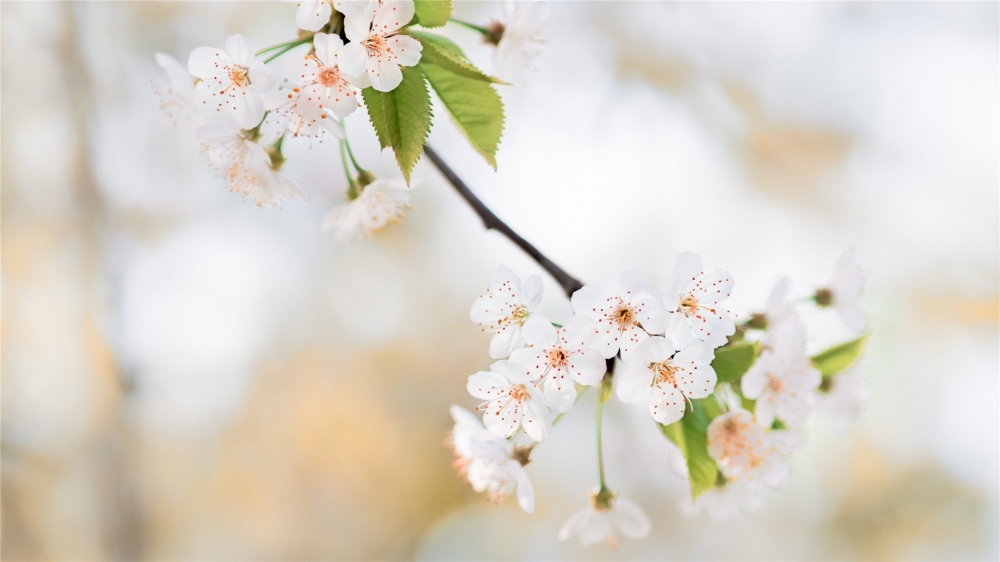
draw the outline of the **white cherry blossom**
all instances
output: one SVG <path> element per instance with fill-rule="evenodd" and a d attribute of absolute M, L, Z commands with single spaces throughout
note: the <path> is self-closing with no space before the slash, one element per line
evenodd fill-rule
<path fill-rule="evenodd" d="M 346 75 L 355 76 L 366 74 L 373 88 L 384 93 L 396 88 L 402 80 L 401 66 L 414 66 L 420 61 L 422 46 L 416 39 L 399 33 L 400 28 L 408 24 L 414 14 L 414 0 L 387 0 L 378 4 L 374 3 L 369 7 L 345 18 L 345 32 L 350 41 L 339 54 L 340 68 Z"/>
<path fill-rule="evenodd" d="M 544 397 L 539 389 L 531 382 L 524 367 L 516 363 L 502 360 L 492 364 L 490 371 L 482 371 L 470 376 L 468 380 L 467 389 L 472 396 L 485 400 L 477 409 L 484 412 L 483 422 L 487 429 L 501 437 L 512 437 L 519 428 L 523 428 L 526 434 L 537 442 L 548 436 L 551 429 Z"/>
<path fill-rule="evenodd" d="M 710 364 L 714 358 L 714 348 L 703 342 L 693 342 L 678 352 L 670 340 L 655 335 L 640 343 L 634 354 L 625 355 L 616 375 L 618 396 L 623 402 L 634 403 L 644 399 L 648 401 L 649 412 L 656 421 L 662 424 L 669 424 L 683 418 L 687 400 L 708 397 L 713 391 L 718 377 Z"/>
<path fill-rule="evenodd" d="M 293 195 L 298 197 L 304 202 L 309 202 L 309 194 L 295 179 L 273 167 L 271 157 L 264 148 L 244 136 L 243 132 L 231 123 L 203 125 L 196 131 L 209 155 L 210 167 L 216 174 L 226 180 L 228 190 L 239 195 L 246 201 L 257 206 L 280 207 L 281 200 L 291 199 Z"/>
<path fill-rule="evenodd" d="M 775 353 L 788 354 L 804 354 L 806 345 L 806 327 L 788 300 L 790 285 L 790 278 L 784 277 L 776 283 L 768 297 L 763 313 L 753 315 L 748 327 L 766 330 L 761 337 L 761 342 L 765 348 L 772 349 Z"/>
<path fill-rule="evenodd" d="M 758 424 L 769 428 L 777 417 L 788 426 L 798 426 L 805 420 L 810 411 L 811 396 L 821 381 L 821 375 L 811 364 L 807 358 L 797 354 L 782 354 L 765 349 L 742 379 L 741 386 L 743 395 L 756 401 L 755 414 Z"/>
<path fill-rule="evenodd" d="M 353 240 L 373 236 L 386 227 L 399 223 L 409 206 L 409 193 L 412 188 L 407 186 L 403 178 L 378 179 L 365 186 L 356 199 L 337 205 L 326 217 L 323 226 L 324 231 L 333 231 L 335 238 L 339 240 Z"/>
<path fill-rule="evenodd" d="M 557 330 L 546 318 L 535 315 L 527 320 L 521 330 L 528 347 L 516 350 L 511 355 L 511 360 L 526 367 L 528 378 L 542 386 L 549 407 L 562 412 L 568 411 L 574 403 L 576 395 L 574 383 L 591 386 L 600 383 L 606 371 L 606 362 L 597 349 L 592 346 L 599 336 L 599 329 L 595 323 L 583 316 L 574 316 L 568 319 L 562 327 Z"/>
<path fill-rule="evenodd" d="M 456 457 L 454 465 L 460 476 L 464 476 L 477 492 L 487 492 L 489 500 L 500 503 L 509 495 L 516 490 L 519 505 L 527 513 L 533 513 L 535 505 L 533 488 L 522 463 L 527 462 L 526 449 L 517 447 L 509 440 L 499 437 L 485 428 L 480 419 L 464 408 L 452 405 L 450 412 L 455 424 L 448 442 Z"/>
<path fill-rule="evenodd" d="M 784 456 L 796 444 L 795 435 L 781 431 L 767 431 L 754 421 L 753 414 L 743 409 L 736 409 L 714 418 L 707 428 L 707 446 L 709 455 L 717 461 L 720 471 L 730 481 L 745 477 L 760 478 L 769 485 L 775 487 L 781 484 L 790 472 L 790 468 Z"/>
<path fill-rule="evenodd" d="M 548 4 L 541 0 L 520 1 L 504 0 L 502 6 L 504 17 L 504 22 L 493 21 L 488 27 L 491 39 L 499 38 L 494 55 L 494 63 L 497 75 L 506 80 L 516 80 L 523 76 L 525 71 L 534 69 L 536 60 L 540 55 L 544 40 L 542 35 L 543 27 L 548 15 Z"/>
<path fill-rule="evenodd" d="M 815 296 L 816 302 L 821 306 L 832 306 L 837 312 L 842 322 L 849 328 L 857 332 L 865 331 L 866 320 L 860 306 L 860 299 L 863 287 L 863 272 L 858 264 L 853 250 L 849 250 L 840 256 L 835 265 L 833 275 L 826 287 L 818 290 Z"/>
<path fill-rule="evenodd" d="M 196 108 L 194 102 L 195 80 L 187 71 L 182 64 L 173 57 L 163 53 L 154 54 L 157 64 L 166 72 L 166 79 L 152 79 L 153 92 L 160 98 L 162 111 L 176 124 L 179 118 L 184 118 L 194 130 L 205 123 L 206 119 L 205 114 Z"/>
<path fill-rule="evenodd" d="M 297 3 L 298 7 L 296 13 L 296 25 L 301 29 L 308 31 L 318 31 L 324 27 L 329 21 L 333 12 L 333 4 L 332 0 L 283 0 L 289 2 Z"/>
<path fill-rule="evenodd" d="M 846 432 L 850 424 L 860 416 L 864 409 L 866 393 L 866 386 L 859 363 L 846 370 L 828 379 L 824 379 L 814 397 L 815 409 L 830 418 L 835 432 L 842 435 Z"/>
<path fill-rule="evenodd" d="M 690 517 L 703 515 L 712 521 L 724 521 L 732 519 L 744 513 L 752 514 L 759 512 L 761 505 L 759 493 L 759 479 L 741 478 L 715 486 L 701 494 L 694 500 L 688 496 L 681 500 L 680 509 L 683 514 Z"/>
<path fill-rule="evenodd" d="M 477 298 L 470 311 L 470 319 L 479 325 L 483 331 L 497 334 L 490 341 L 489 356 L 495 359 L 506 358 L 516 349 L 524 345 L 522 327 L 529 318 L 538 314 L 535 310 L 540 303 L 543 295 L 542 281 L 539 275 L 532 275 L 522 283 L 520 278 L 506 266 L 499 266 L 490 275 L 489 286 L 484 294 Z M 544 324 L 549 321 L 543 317 Z"/>
<path fill-rule="evenodd" d="M 590 507 L 574 513 L 561 528 L 559 535 L 560 541 L 578 536 L 584 547 L 596 546 L 606 541 L 612 550 L 616 549 L 619 535 L 635 539 L 643 538 L 649 533 L 651 526 L 648 518 L 639 506 L 627 500 L 615 498 L 610 500 L 610 506 L 606 507 L 594 499 L 597 494 L 593 493 Z"/>
<path fill-rule="evenodd" d="M 671 321 L 666 336 L 672 339 L 676 345 L 682 346 L 695 339 L 707 342 L 715 348 L 725 344 L 728 336 L 735 333 L 735 324 L 729 313 L 722 304 L 729 296 L 733 287 L 733 280 L 728 271 L 718 270 L 709 275 L 703 272 L 701 255 L 691 252 L 686 252 L 677 256 L 673 275 L 664 283 L 662 291 L 663 307 L 671 314 Z"/>
<path fill-rule="evenodd" d="M 668 315 L 656 298 L 646 292 L 646 279 L 640 272 L 628 269 L 620 276 L 616 290 L 612 291 L 593 285 L 586 285 L 572 295 L 571 302 L 575 313 L 589 318 L 598 324 L 601 336 L 595 344 L 605 358 L 612 358 L 621 350 L 623 355 L 632 351 L 651 334 L 662 334 L 667 324 Z"/>
<path fill-rule="evenodd" d="M 194 97 L 196 105 L 213 117 L 232 121 L 242 129 L 251 129 L 259 124 L 265 112 L 261 94 L 268 92 L 276 84 L 276 78 L 267 72 L 263 63 L 255 58 L 254 50 L 250 42 L 241 35 L 235 34 L 226 39 L 226 51 L 210 47 L 199 47 L 191 53 L 188 62 L 188 72 L 201 80 L 195 87 Z"/>

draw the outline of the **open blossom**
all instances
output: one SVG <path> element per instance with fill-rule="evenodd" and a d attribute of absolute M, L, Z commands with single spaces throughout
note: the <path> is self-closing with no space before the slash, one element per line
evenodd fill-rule
<path fill-rule="evenodd" d="M 414 0 L 387 0 L 380 3 L 374 3 L 369 7 L 345 18 L 345 31 L 350 43 L 346 45 L 340 54 L 340 68 L 346 75 L 359 76 L 366 73 L 372 87 L 380 92 L 387 92 L 396 88 L 402 80 L 401 66 L 414 66 L 420 61 L 422 46 L 416 39 L 399 33 L 400 28 L 408 24 L 414 15 Z"/>
<path fill-rule="evenodd" d="M 727 482 L 721 485 L 717 485 L 706 491 L 693 500 L 688 496 L 681 500 L 680 507 L 682 513 L 690 517 L 703 515 L 712 521 L 725 521 L 744 513 L 756 513 L 760 510 L 761 504 L 759 493 L 759 480 L 743 478 Z"/>
<path fill-rule="evenodd" d="M 707 446 L 709 455 L 717 461 L 720 471 L 730 481 L 746 477 L 760 477 L 767 484 L 775 487 L 781 484 L 791 471 L 784 454 L 797 444 L 797 434 L 783 431 L 767 431 L 755 422 L 752 414 L 741 408 L 713 418 L 707 429 Z"/>
<path fill-rule="evenodd" d="M 487 429 L 503 438 L 512 437 L 518 428 L 523 428 L 526 434 L 536 441 L 540 441 L 546 437 L 551 429 L 544 397 L 541 392 L 530 380 L 524 367 L 516 363 L 502 360 L 494 363 L 489 371 L 482 371 L 470 376 L 468 380 L 467 389 L 472 396 L 486 401 L 476 409 L 484 412 L 483 422 Z"/>
<path fill-rule="evenodd" d="M 516 80 L 527 70 L 534 70 L 534 62 L 540 55 L 544 40 L 542 36 L 543 27 L 548 14 L 548 4 L 541 0 L 523 1 L 503 0 L 504 22 L 493 21 L 488 27 L 491 40 L 499 37 L 494 55 L 494 62 L 497 75 L 508 80 Z"/>
<path fill-rule="evenodd" d="M 568 411 L 574 403 L 576 395 L 574 384 L 595 385 L 601 381 L 606 371 L 606 362 L 597 350 L 592 347 L 598 336 L 597 326 L 585 317 L 575 316 L 567 320 L 562 328 L 557 329 L 544 317 L 537 316 L 529 319 L 523 326 L 522 333 L 528 347 L 516 350 L 511 354 L 511 360 L 526 367 L 528 378 L 543 388 L 548 406 L 561 412 Z"/>
<path fill-rule="evenodd" d="M 409 195 L 410 189 L 402 179 L 378 179 L 366 185 L 358 196 L 354 199 L 336 206 L 326 217 L 323 226 L 324 231 L 332 230 L 337 240 L 351 240 L 373 236 L 387 226 L 398 224 L 409 207 Z"/>
<path fill-rule="evenodd" d="M 605 506 L 595 499 L 599 494 L 591 493 L 591 506 L 575 513 L 568 519 L 561 529 L 559 535 L 560 540 L 566 540 L 572 537 L 578 537 L 585 548 L 594 546 L 606 541 L 611 549 L 616 549 L 619 534 L 635 539 L 642 538 L 648 535 L 651 526 L 648 518 L 639 506 L 627 500 L 615 498 L 608 500 L 609 505 Z"/>
<path fill-rule="evenodd" d="M 238 194 L 249 203 L 259 206 L 279 207 L 281 200 L 291 199 L 293 195 L 298 197 L 304 202 L 309 202 L 309 194 L 295 179 L 273 167 L 271 157 L 261 146 L 245 137 L 237 127 L 231 123 L 203 125 L 196 131 L 209 155 L 210 166 L 215 173 L 227 181 L 227 190 Z"/>
<path fill-rule="evenodd" d="M 662 291 L 663 306 L 671 315 L 671 322 L 666 335 L 674 341 L 675 345 L 683 346 L 693 339 L 704 341 L 714 347 L 725 345 L 728 336 L 735 333 L 735 324 L 729 313 L 722 304 L 730 295 L 734 282 L 728 271 L 717 270 L 708 276 L 703 272 L 701 255 L 691 252 L 686 252 L 677 256 L 673 275 L 664 283 Z"/>
<path fill-rule="evenodd" d="M 761 353 L 753 365 L 742 378 L 741 387 L 745 397 L 756 400 L 755 414 L 758 424 L 769 428 L 777 418 L 789 426 L 798 426 L 805 420 L 811 409 L 810 402 L 813 391 L 820 385 L 821 375 L 811 364 L 807 358 L 797 354 L 779 354 L 768 350 Z"/>
<path fill-rule="evenodd" d="M 763 313 L 753 315 L 749 324 L 751 328 L 757 328 L 766 330 L 761 337 L 761 344 L 779 354 L 804 354 L 806 345 L 806 329 L 801 319 L 788 300 L 790 282 L 789 278 L 785 277 L 776 283 L 768 297 Z"/>
<path fill-rule="evenodd" d="M 155 53 L 155 60 L 168 76 L 164 79 L 153 79 L 152 84 L 156 95 L 160 98 L 161 108 L 168 117 L 176 123 L 179 118 L 185 118 L 193 129 L 205 124 L 205 114 L 196 108 L 194 102 L 195 79 L 187 71 L 174 57 L 163 53 Z"/>
<path fill-rule="evenodd" d="M 866 392 L 866 386 L 859 367 L 856 363 L 849 369 L 822 381 L 819 391 L 814 395 L 815 408 L 830 418 L 834 429 L 838 434 L 844 434 L 851 423 L 857 419 L 863 411 Z"/>
<path fill-rule="evenodd" d="M 526 461 L 526 455 L 520 454 L 523 449 L 517 447 L 509 440 L 499 437 L 485 428 L 479 418 L 463 408 L 453 404 L 450 412 L 455 424 L 448 443 L 456 457 L 454 466 L 461 476 L 464 476 L 477 492 L 487 492 L 490 500 L 500 503 L 516 489 L 519 506 L 527 513 L 533 513 L 535 504 L 533 488 L 522 463 Z"/>
<path fill-rule="evenodd" d="M 833 276 L 826 286 L 817 291 L 815 297 L 817 304 L 821 306 L 832 306 L 837 312 L 842 322 L 849 328 L 858 332 L 864 331 L 866 322 L 860 306 L 860 298 L 863 286 L 863 272 L 858 264 L 853 250 L 849 250 L 840 256 L 835 265 Z"/>
<path fill-rule="evenodd" d="M 613 357 L 621 350 L 623 355 L 632 351 L 651 334 L 662 334 L 667 322 L 667 315 L 656 298 L 646 292 L 646 279 L 640 272 L 629 270 L 621 274 L 616 290 L 612 291 L 593 285 L 586 285 L 572 295 L 571 302 L 575 313 L 597 322 L 601 334 L 595 345 L 606 359 Z"/>
<path fill-rule="evenodd" d="M 708 397 L 715 387 L 717 376 L 711 365 L 714 355 L 713 347 L 703 342 L 693 342 L 678 352 L 670 340 L 658 336 L 648 338 L 639 345 L 635 353 L 623 356 L 623 364 L 615 375 L 618 380 L 617 393 L 622 402 L 633 403 L 647 398 L 650 414 L 660 424 L 669 424 L 683 418 L 687 400 Z"/>
<path fill-rule="evenodd" d="M 354 112 L 359 107 L 355 89 L 340 72 L 337 57 L 343 46 L 341 37 L 318 32 L 313 38 L 315 53 L 289 59 L 285 71 L 288 83 L 265 97 L 265 107 L 268 113 L 261 128 L 264 138 L 277 140 L 286 130 L 296 136 L 319 137 L 325 129 L 338 138 L 344 138 L 344 132 L 337 120 Z"/>
<path fill-rule="evenodd" d="M 263 63 L 255 58 L 255 52 L 250 42 L 241 35 L 235 34 L 226 39 L 226 51 L 210 47 L 199 47 L 191 53 L 188 62 L 189 73 L 202 80 L 195 87 L 195 103 L 213 117 L 230 120 L 243 129 L 251 129 L 259 124 L 265 112 L 261 94 L 269 91 L 276 84 L 276 78 L 267 72 Z"/>
<path fill-rule="evenodd" d="M 489 356 L 495 359 L 506 358 L 516 349 L 524 345 L 522 327 L 529 318 L 539 314 L 534 311 L 541 302 L 543 291 L 541 279 L 538 275 L 529 276 L 523 284 L 518 276 L 505 266 L 499 266 L 490 275 L 489 286 L 484 294 L 475 300 L 470 313 L 471 320 L 479 325 L 483 331 L 497 334 L 490 341 Z M 548 320 L 543 318 L 544 323 L 549 324 Z"/>

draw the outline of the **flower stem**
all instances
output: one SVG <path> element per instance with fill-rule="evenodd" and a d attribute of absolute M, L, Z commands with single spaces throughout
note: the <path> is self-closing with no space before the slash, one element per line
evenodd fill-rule
<path fill-rule="evenodd" d="M 311 35 L 305 38 L 300 38 L 272 45 L 259 50 L 255 54 L 255 56 L 259 56 L 267 52 L 281 48 L 290 46 L 294 47 L 313 40 Z"/>
<path fill-rule="evenodd" d="M 497 230 L 529 255 L 559 283 L 565 293 L 569 298 L 576 291 L 583 287 L 582 283 L 570 275 L 512 229 L 491 211 L 470 189 L 430 146 L 424 145 L 424 151 L 431 161 L 473 209 L 480 218 L 487 229 Z"/>
<path fill-rule="evenodd" d="M 268 57 L 263 61 L 265 64 L 270 62 L 287 52 L 294 48 L 303 44 L 308 43 L 312 41 L 312 36 L 310 36 L 305 38 L 294 41 L 287 43 L 276 52 Z"/>
<path fill-rule="evenodd" d="M 355 182 L 350 173 L 350 167 L 348 163 L 345 148 L 345 141 L 341 140 L 339 143 L 340 154 L 345 175 L 348 181 L 347 197 L 350 202 L 354 200 L 359 196 Z"/>
<path fill-rule="evenodd" d="M 604 401 L 603 397 L 603 393 L 599 393 L 597 399 L 596 422 L 596 440 L 599 472 L 600 486 L 601 491 L 607 488 L 605 480 L 605 473 L 603 457 L 602 438 L 602 423 L 603 405 Z"/>
<path fill-rule="evenodd" d="M 490 35 L 489 31 L 486 28 L 479 26 L 453 18 L 449 18 L 449 21 L 459 25 L 475 31 L 481 34 L 485 37 L 489 37 Z"/>
<path fill-rule="evenodd" d="M 366 170 L 360 166 L 355 157 L 352 150 L 348 138 L 347 140 L 345 120 L 342 118 L 338 121 L 340 121 L 341 126 L 345 133 L 345 137 L 342 142 L 345 147 L 350 160 L 356 171 L 361 172 Z"/>

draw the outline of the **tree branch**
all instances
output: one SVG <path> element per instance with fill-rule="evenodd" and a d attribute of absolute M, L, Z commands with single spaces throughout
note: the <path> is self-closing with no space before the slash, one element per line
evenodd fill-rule
<path fill-rule="evenodd" d="M 430 146 L 424 145 L 424 151 L 430 160 L 472 208 L 481 219 L 485 227 L 500 232 L 530 256 L 559 283 L 567 297 L 571 297 L 574 292 L 583 287 L 582 283 L 562 269 L 512 229 L 491 211 L 470 189 Z"/>

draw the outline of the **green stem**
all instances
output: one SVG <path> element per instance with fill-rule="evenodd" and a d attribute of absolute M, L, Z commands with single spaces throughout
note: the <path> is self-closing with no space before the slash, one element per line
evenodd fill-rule
<path fill-rule="evenodd" d="M 347 197 L 349 201 L 355 200 L 358 196 L 355 182 L 350 173 L 350 167 L 349 167 L 345 151 L 345 142 L 342 140 L 339 144 L 340 148 L 340 154 L 345 175 L 347 177 L 348 183 Z"/>
<path fill-rule="evenodd" d="M 346 129 L 345 122 L 343 118 L 341 118 L 340 121 L 341 126 L 345 134 L 345 138 L 343 139 L 343 143 L 346 147 L 347 153 L 354 167 L 359 173 L 365 171 L 360 165 L 357 161 L 354 155 L 349 142 L 346 135 Z"/>
<path fill-rule="evenodd" d="M 263 61 L 265 64 L 270 62 L 287 52 L 303 44 L 308 43 L 312 41 L 312 36 L 302 39 L 289 43 L 284 47 L 279 50 L 279 51 L 268 57 Z"/>
<path fill-rule="evenodd" d="M 602 424 L 603 402 L 602 398 L 599 394 L 597 401 L 596 422 L 596 438 L 598 462 L 599 468 L 600 488 L 603 492 L 606 488 L 604 463 L 603 460 L 602 435 Z"/>
<path fill-rule="evenodd" d="M 312 40 L 312 36 L 305 38 L 301 38 L 272 45 L 259 50 L 255 54 L 255 56 L 259 56 L 267 52 L 284 47 L 286 47 L 290 45 L 294 47 L 310 41 Z"/>
<path fill-rule="evenodd" d="M 489 37 L 490 35 L 489 31 L 486 28 L 479 26 L 466 22 L 452 18 L 448 18 L 450 22 L 455 23 L 459 25 L 475 31 L 481 34 L 485 37 Z"/>

